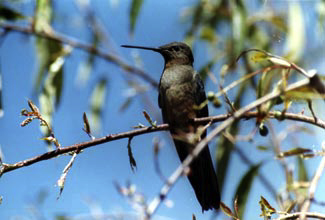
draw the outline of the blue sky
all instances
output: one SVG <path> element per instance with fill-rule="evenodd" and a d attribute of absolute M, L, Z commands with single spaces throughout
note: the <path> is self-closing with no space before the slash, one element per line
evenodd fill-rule
<path fill-rule="evenodd" d="M 132 149 L 138 166 L 134 173 L 130 168 L 127 153 L 127 139 L 111 142 L 87 149 L 78 156 L 68 176 L 64 191 L 60 199 L 56 199 L 59 191 L 56 182 L 71 156 L 63 156 L 4 174 L 0 180 L 0 196 L 4 197 L 0 209 L 0 219 L 9 219 L 13 217 L 23 217 L 20 219 L 33 219 L 32 216 L 42 216 L 46 219 L 52 219 L 57 215 L 80 216 L 87 215 L 92 212 L 99 212 L 110 214 L 135 213 L 125 198 L 118 194 L 113 184 L 116 181 L 124 186 L 128 181 L 136 185 L 137 191 L 143 193 L 149 202 L 156 196 L 163 184 L 154 169 L 153 140 L 157 136 L 164 142 L 158 158 L 164 175 L 169 176 L 178 165 L 179 161 L 168 133 L 163 131 L 132 138 Z M 142 115 L 144 109 L 161 124 L 160 112 L 157 102 L 157 91 L 149 86 L 149 92 L 141 98 L 137 98 L 125 112 L 118 111 L 125 100 L 125 93 L 129 88 L 125 79 L 129 77 L 116 66 L 98 58 L 86 86 L 78 85 L 77 76 L 80 63 L 87 58 L 87 54 L 75 48 L 71 55 L 67 57 L 64 69 L 64 86 L 62 100 L 53 118 L 55 135 L 64 147 L 90 139 L 83 131 L 82 113 L 89 110 L 89 99 L 93 88 L 99 79 L 104 78 L 108 80 L 107 94 L 101 129 L 95 137 L 131 130 L 131 126 L 146 122 Z M 20 110 L 27 107 L 27 100 L 31 99 L 38 105 L 38 99 L 33 93 L 33 85 L 38 65 L 34 44 L 35 38 L 11 32 L 4 40 L 0 48 L 0 58 L 3 81 L 3 97 L 4 115 L 0 120 L 0 144 L 5 163 L 14 163 L 45 152 L 45 145 L 40 139 L 42 135 L 37 122 L 32 122 L 29 126 L 22 128 L 19 124 L 25 119 L 20 115 Z M 189 23 L 180 19 L 180 13 L 186 7 L 192 6 L 196 1 L 182 0 L 178 1 L 144 1 L 133 37 L 128 34 L 129 22 L 128 17 L 130 1 L 120 1 L 115 5 L 110 1 L 91 1 L 91 5 L 110 36 L 109 41 L 113 50 L 107 51 L 114 53 L 130 64 L 134 65 L 132 54 L 137 53 L 141 56 L 143 69 L 158 81 L 163 67 L 163 58 L 158 54 L 121 48 L 120 44 L 128 44 L 152 46 L 158 46 L 174 41 L 182 41 Z M 208 219 L 212 212 L 201 213 L 201 209 L 187 179 L 181 178 L 167 197 L 174 203 L 172 208 L 162 205 L 158 210 L 156 219 L 190 219 L 193 213 L 200 219 Z M 55 16 L 53 27 L 58 32 L 86 42 L 90 42 L 90 32 L 83 17 L 72 1 L 59 0 L 54 3 Z M 285 186 L 284 174 L 273 154 L 258 151 L 255 146 L 260 145 L 271 145 L 270 138 L 257 136 L 253 143 L 240 142 L 236 144 L 256 163 L 266 160 L 261 171 L 267 176 L 275 189 L 282 190 Z M 231 206 L 238 182 L 248 168 L 235 153 L 231 158 L 231 164 L 226 180 L 222 201 Z M 254 182 L 244 219 L 257 219 L 260 212 L 258 202 L 261 194 L 276 208 L 279 208 L 271 194 L 265 188 L 257 178 Z M 319 40 L 313 28 L 315 24 L 314 3 L 303 2 L 307 33 L 306 38 L 306 49 L 317 47 L 316 42 L 324 44 L 324 40 Z M 296 135 L 294 141 L 302 146 L 319 150 L 324 134 L 324 130 L 316 129 L 314 135 Z M 195 68 L 199 69 L 211 54 L 205 43 L 196 43 L 193 48 L 195 60 Z M 306 61 L 304 68 L 325 70 L 324 51 L 314 61 L 311 54 L 304 54 Z M 33 15 L 33 3 L 29 2 L 16 7 L 26 15 Z M 320 159 L 307 160 L 309 178 L 313 175 Z M 248 134 L 254 127 L 255 121 L 244 121 L 241 130 L 241 134 Z M 324 199 L 324 179 L 322 177 L 315 198 Z M 289 125 L 283 122 L 271 121 L 278 132 L 285 129 Z M 215 109 L 210 107 L 211 115 L 226 113 L 226 108 Z M 292 137 L 283 143 L 283 150 L 292 147 Z M 299 112 L 305 106 L 301 104 L 293 107 L 292 112 Z M 206 86 L 207 90 L 216 90 L 215 85 L 209 81 Z M 282 12 L 287 3 L 273 4 Z M 210 144 L 211 155 L 215 155 L 215 141 Z M 325 208 L 314 205 L 311 210 L 321 212 Z M 223 63 L 218 63 L 215 68 L 216 75 Z M 226 84 L 235 79 L 228 77 Z M 255 97 L 248 95 L 246 102 Z M 251 5 L 252 11 L 257 6 Z M 230 92 L 230 97 L 236 93 Z M 290 157 L 289 162 L 295 161 Z"/>

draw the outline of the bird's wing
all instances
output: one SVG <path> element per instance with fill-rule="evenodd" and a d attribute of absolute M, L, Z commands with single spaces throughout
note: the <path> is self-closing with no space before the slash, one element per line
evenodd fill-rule
<path fill-rule="evenodd" d="M 195 96 L 196 100 L 196 105 L 200 106 L 199 105 L 206 100 L 206 96 L 204 86 L 204 84 L 199 75 L 199 74 L 196 73 L 194 77 L 195 82 L 196 86 L 196 91 Z M 204 117 L 208 117 L 209 115 L 208 109 L 208 105 L 205 105 L 204 107 L 197 111 L 197 117 L 199 118 Z"/>

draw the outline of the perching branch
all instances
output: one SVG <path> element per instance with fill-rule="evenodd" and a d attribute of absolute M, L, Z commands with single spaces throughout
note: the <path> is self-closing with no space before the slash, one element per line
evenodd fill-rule
<path fill-rule="evenodd" d="M 120 139 L 127 138 L 140 135 L 169 129 L 168 124 L 162 124 L 155 127 L 146 127 L 138 129 L 120 133 L 114 134 L 110 134 L 106 136 L 85 142 L 80 143 L 69 146 L 59 148 L 55 150 L 47 152 L 41 155 L 12 164 L 3 163 L 0 169 L 0 176 L 5 173 L 17 169 L 28 166 L 41 161 L 51 159 L 60 155 L 78 150 L 82 150 L 90 147 L 109 142 Z M 313 117 L 306 116 L 301 114 L 287 113 L 282 114 L 278 112 L 269 112 L 269 117 L 274 119 L 278 116 L 275 115 L 281 114 L 281 119 L 286 119 L 290 120 L 303 122 L 317 126 L 325 129 L 325 121 L 318 119 L 316 123 Z M 221 115 L 213 116 L 201 118 L 197 118 L 193 121 L 198 124 L 205 124 L 210 122 L 214 123 L 223 121 L 232 117 L 232 114 L 225 114 Z M 244 119 L 254 118 L 258 117 L 258 112 L 247 112 L 239 117 L 237 118 L 246 118 Z"/>
<path fill-rule="evenodd" d="M 149 83 L 154 87 L 157 88 L 158 84 L 156 80 L 142 70 L 138 68 L 129 65 L 123 61 L 118 57 L 112 54 L 107 53 L 102 50 L 95 47 L 93 45 L 81 42 L 76 39 L 56 33 L 37 32 L 33 29 L 31 25 L 24 27 L 16 25 L 5 23 L 0 23 L 0 27 L 4 29 L 5 32 L 13 31 L 44 38 L 72 46 L 72 47 L 77 48 L 96 55 L 114 64 L 120 66 L 124 70 L 130 73 L 134 74 L 138 76 Z"/>

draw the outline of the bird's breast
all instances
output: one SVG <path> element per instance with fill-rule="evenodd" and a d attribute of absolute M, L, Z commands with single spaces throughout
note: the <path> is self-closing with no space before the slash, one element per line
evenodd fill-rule
<path fill-rule="evenodd" d="M 160 82 L 160 91 L 162 99 L 166 122 L 175 127 L 183 127 L 188 125 L 190 119 L 194 119 L 196 117 L 196 113 L 194 109 L 195 101 L 195 95 L 194 72 L 193 68 L 190 66 L 177 66 L 179 67 L 165 69 Z"/>

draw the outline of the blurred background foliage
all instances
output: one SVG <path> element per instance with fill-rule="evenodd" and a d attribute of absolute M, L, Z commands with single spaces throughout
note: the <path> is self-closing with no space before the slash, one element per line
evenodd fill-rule
<path fill-rule="evenodd" d="M 82 21 L 87 28 L 88 38 L 87 43 L 75 37 L 66 36 L 63 28 L 55 28 L 64 26 L 65 19 L 59 16 L 55 0 L 39 0 L 32 2 L 17 0 L 3 0 L 0 4 L 1 45 L 15 30 L 35 37 L 33 43 L 38 66 L 33 81 L 33 96 L 47 122 L 52 125 L 53 115 L 61 104 L 65 94 L 64 86 L 71 86 L 72 81 L 67 81 L 65 67 L 71 56 L 78 48 L 87 53 L 79 62 L 75 82 L 82 88 L 89 87 L 92 91 L 89 96 L 89 109 L 83 109 L 89 112 L 91 128 L 99 132 L 102 127 L 101 122 L 105 106 L 111 104 L 107 96 L 108 86 L 114 83 L 116 75 L 121 74 L 128 87 L 124 92 L 124 100 L 118 108 L 122 112 L 134 107 L 134 100 L 140 100 L 144 109 L 149 109 L 154 118 L 160 117 L 156 105 L 151 103 L 152 91 L 156 89 L 158 78 L 143 70 L 146 66 L 145 59 L 135 50 L 130 51 L 134 64 L 129 64 L 117 51 L 115 43 L 122 44 L 127 40 L 134 39 L 139 26 L 138 19 L 140 19 L 147 1 L 135 0 L 128 2 L 128 11 L 129 26 L 119 27 L 128 30 L 129 38 L 114 39 L 105 25 L 97 15 L 98 3 L 93 5 L 90 1 L 74 0 L 74 5 L 78 10 Z M 245 50 L 253 48 L 264 50 L 277 55 L 308 69 L 315 68 L 320 74 L 324 72 L 325 42 L 325 1 L 276 1 L 258 0 L 254 1 L 234 0 L 202 0 L 192 2 L 185 7 L 179 9 L 179 20 L 183 29 L 182 40 L 194 48 L 195 57 L 202 55 L 202 50 L 207 52 L 204 61 L 201 57 L 196 68 L 206 82 L 208 90 L 216 94 L 219 84 L 223 87 L 256 71 L 270 66 L 270 62 L 261 59 L 255 54 L 246 54 L 236 63 L 236 58 Z M 237 186 L 234 195 L 229 196 L 234 199 L 238 196 L 238 216 L 243 219 L 254 179 L 259 178 L 265 188 L 278 204 L 279 210 L 286 210 L 294 204 L 292 210 L 298 210 L 307 194 L 307 188 L 301 184 L 309 181 L 312 174 L 308 172 L 303 159 L 298 156 L 296 161 L 298 176 L 294 175 L 291 168 L 284 159 L 279 161 L 285 171 L 286 185 L 285 190 L 276 188 L 272 182 L 272 172 L 260 169 L 267 161 L 250 159 L 230 137 L 239 137 L 242 133 L 248 134 L 255 126 L 245 128 L 245 121 L 236 121 L 217 140 L 213 148 L 217 149 L 215 153 L 217 172 L 222 193 L 223 193 L 227 175 L 233 176 L 227 181 L 235 181 Z M 274 85 L 280 81 L 284 68 L 275 68 L 270 71 L 250 77 L 235 88 L 229 95 L 233 107 L 237 109 L 274 89 Z M 280 153 L 275 145 L 281 145 L 276 127 L 269 122 L 263 121 L 271 132 L 270 146 L 258 145 L 259 141 L 247 140 L 251 144 L 256 145 L 256 151 L 267 152 L 268 160 Z M 104 65 L 99 62 L 100 58 L 119 67 L 119 72 L 112 73 L 115 77 L 99 76 L 94 83 L 90 82 L 91 76 L 98 65 Z M 247 171 L 239 177 L 232 173 L 229 168 L 234 153 L 248 166 Z M 232 112 L 222 97 L 215 97 L 222 100 L 220 106 L 211 104 L 212 114 Z M 1 97 L 7 95 L 2 92 L 0 85 L 0 112 L 7 111 Z M 287 79 L 290 83 L 299 78 L 296 74 L 290 74 Z M 294 131 L 309 133 L 309 129 L 301 128 Z M 117 7 L 119 1 L 110 1 L 111 7 Z M 43 136 L 48 136 L 50 132 L 42 127 Z M 10 28 L 5 25 L 11 25 L 26 28 L 22 29 Z M 282 104 L 278 109 L 288 108 L 287 103 Z M 33 8 L 33 15 L 27 13 L 29 7 Z M 120 22 L 110 17 L 112 22 Z M 1 71 L 0 76 L 7 74 Z M 150 26 L 145 28 L 150 32 Z M 289 149 L 297 146 L 290 145 Z M 233 206 L 228 202 L 229 208 Z"/>

